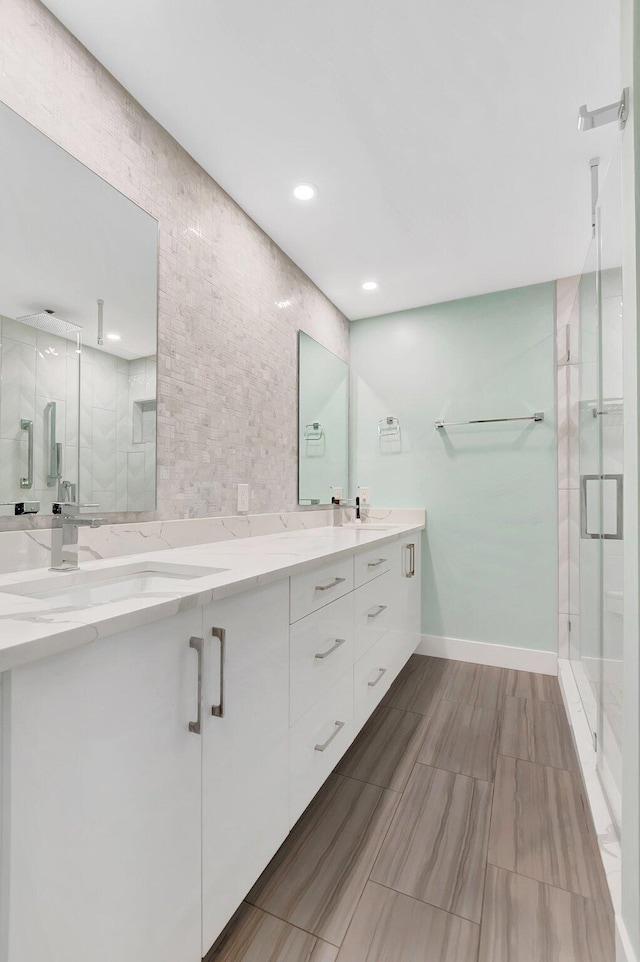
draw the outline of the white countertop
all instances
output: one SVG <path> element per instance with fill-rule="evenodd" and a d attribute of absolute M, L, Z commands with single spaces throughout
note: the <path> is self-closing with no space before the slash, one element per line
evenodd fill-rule
<path fill-rule="evenodd" d="M 7 593 L 7 586 L 28 584 L 45 580 L 55 589 L 59 573 L 38 569 L 0 575 L 0 672 L 155 621 L 221 598 L 285 578 L 315 565 L 342 557 L 350 553 L 422 530 L 423 524 L 388 524 L 383 531 L 364 524 L 360 527 L 325 527 L 132 555 L 82 564 L 78 571 L 104 571 L 106 576 L 116 574 L 119 568 L 156 562 L 222 568 L 228 570 L 192 580 L 182 580 L 168 586 L 167 590 L 87 607 L 56 607 L 54 599 L 37 599 Z M 65 582 L 72 576 L 64 574 Z"/>

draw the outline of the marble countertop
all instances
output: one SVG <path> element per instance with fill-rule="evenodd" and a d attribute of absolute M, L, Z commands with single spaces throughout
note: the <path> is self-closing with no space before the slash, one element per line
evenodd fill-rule
<path fill-rule="evenodd" d="M 62 607 L 54 599 L 37 599 L 7 592 L 14 584 L 20 592 L 36 582 L 48 582 L 37 590 L 55 589 L 61 578 L 68 584 L 76 575 L 60 575 L 45 568 L 0 575 L 0 672 L 158 620 L 206 603 L 282 579 L 313 566 L 422 530 L 424 523 L 386 525 L 383 531 L 364 524 L 360 527 L 323 527 L 130 555 L 82 564 L 77 573 L 100 570 L 107 578 L 118 574 L 118 569 L 138 564 L 143 569 L 156 563 L 221 568 L 226 570 L 194 579 L 169 582 L 166 590 L 86 607 L 67 605 Z"/>

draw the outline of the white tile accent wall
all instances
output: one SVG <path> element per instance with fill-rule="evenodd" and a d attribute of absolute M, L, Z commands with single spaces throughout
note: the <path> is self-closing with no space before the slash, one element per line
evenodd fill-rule
<path fill-rule="evenodd" d="M 341 357 L 349 359 L 348 321 L 258 226 L 237 205 L 62 26 L 38 0 L 3 0 L 0 39 L 0 99 L 159 220 L 158 512 L 146 517 L 181 518 L 229 514 L 236 511 L 236 483 L 250 482 L 250 508 L 253 512 L 295 509 L 297 489 L 297 328 L 302 328 Z M 150 473 L 137 457 L 131 467 L 143 489 L 151 487 Z M 12 527 L 13 521 L 4 518 L 1 527 Z M 81 430 L 94 430 L 87 422 Z M 101 427 L 109 430 L 105 416 Z"/>

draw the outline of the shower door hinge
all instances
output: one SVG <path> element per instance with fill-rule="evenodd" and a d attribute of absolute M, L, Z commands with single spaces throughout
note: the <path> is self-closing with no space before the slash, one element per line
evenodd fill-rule
<path fill-rule="evenodd" d="M 597 752 L 598 748 L 598 739 L 597 732 L 592 732 L 593 747 L 595 752 Z"/>
<path fill-rule="evenodd" d="M 571 620 L 568 620 L 567 625 L 568 623 L 568 632 L 571 633 L 572 629 Z"/>

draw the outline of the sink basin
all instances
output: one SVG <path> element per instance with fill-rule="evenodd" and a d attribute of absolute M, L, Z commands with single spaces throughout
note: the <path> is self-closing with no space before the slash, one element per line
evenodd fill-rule
<path fill-rule="evenodd" d="M 0 592 L 46 601 L 56 607 L 88 607 L 130 598 L 170 592 L 181 584 L 227 571 L 229 569 L 186 565 L 176 565 L 157 562 L 140 563 L 102 570 L 82 570 L 62 573 L 52 572 L 49 577 L 33 582 L 24 581 L 13 585 L 0 587 Z"/>
<path fill-rule="evenodd" d="M 344 528 L 362 531 L 390 531 L 398 527 L 398 525 L 390 524 L 386 525 L 382 524 L 377 525 L 366 522 L 360 524 L 356 524 L 351 522 L 341 525 Z"/>

